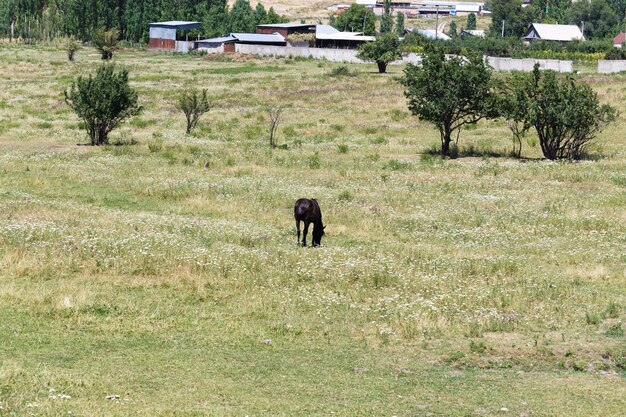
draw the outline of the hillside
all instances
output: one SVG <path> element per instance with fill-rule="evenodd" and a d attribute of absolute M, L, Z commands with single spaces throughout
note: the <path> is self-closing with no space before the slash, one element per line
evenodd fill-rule
<path fill-rule="evenodd" d="M 317 0 L 274 0 L 270 1 L 260 1 L 268 10 L 271 6 L 280 14 L 300 19 L 326 17 L 328 14 L 327 7 L 337 2 L 330 0 L 323 1 Z M 254 8 L 259 1 L 255 0 L 249 1 Z M 232 5 L 236 0 L 229 0 L 229 4 Z M 351 1 L 340 2 L 343 3 L 350 3 Z"/>

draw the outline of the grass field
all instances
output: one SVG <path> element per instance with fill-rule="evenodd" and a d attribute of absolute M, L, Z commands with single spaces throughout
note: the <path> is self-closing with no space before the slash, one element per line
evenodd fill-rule
<path fill-rule="evenodd" d="M 603 100 L 623 112 L 618 122 L 601 134 L 589 160 L 569 164 L 542 161 L 536 139 L 530 136 L 521 161 L 506 157 L 512 144 L 502 121 L 482 122 L 461 135 L 462 158 L 444 161 L 427 153 L 439 136 L 430 126 L 409 115 L 398 79 L 403 68 L 393 66 L 387 76 L 374 73 L 374 66 L 350 66 L 357 76 L 337 78 L 327 75 L 337 65 L 324 62 L 262 59 L 233 61 L 135 51 L 118 52 L 113 60 L 129 69 L 145 112 L 112 134 L 114 145 L 96 148 L 76 145 L 88 141 L 76 117 L 63 101 L 62 92 L 76 75 L 92 72 L 100 63 L 95 50 L 81 49 L 74 64 L 67 63 L 63 51 L 52 48 L 1 45 L 0 54 L 0 416 L 404 415 L 408 416 L 620 416 L 626 408 L 626 226 L 625 76 L 585 76 Z M 291 207 L 299 197 L 318 197 L 328 226 L 320 249 L 297 247 Z M 216 104 L 191 137 L 184 136 L 184 117 L 173 109 L 173 98 L 186 84 L 207 88 Z M 289 104 L 277 136 L 284 149 L 268 148 L 266 103 Z"/>

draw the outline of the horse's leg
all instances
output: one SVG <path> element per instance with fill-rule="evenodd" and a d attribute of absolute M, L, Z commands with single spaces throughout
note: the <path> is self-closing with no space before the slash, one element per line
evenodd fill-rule
<path fill-rule="evenodd" d="M 306 246 L 306 240 L 310 223 L 311 222 L 309 222 L 305 220 L 304 225 L 303 237 L 302 242 L 302 246 Z"/>
<path fill-rule="evenodd" d="M 299 244 L 300 240 L 301 231 L 300 226 L 300 220 L 296 220 L 297 237 L 297 241 Z"/>

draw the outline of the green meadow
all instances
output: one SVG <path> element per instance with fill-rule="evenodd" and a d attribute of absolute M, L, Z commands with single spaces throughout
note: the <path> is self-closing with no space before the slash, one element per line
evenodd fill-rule
<path fill-rule="evenodd" d="M 587 159 L 573 163 L 544 161 L 535 135 L 528 136 L 521 160 L 510 158 L 511 136 L 504 121 L 483 121 L 461 133 L 458 159 L 443 160 L 431 152 L 439 140 L 438 131 L 409 114 L 401 85 L 402 67 L 390 67 L 388 74 L 377 74 L 374 65 L 349 65 L 352 76 L 330 76 L 339 65 L 321 61 L 231 57 L 212 58 L 128 50 L 115 53 L 113 62 L 128 69 L 144 112 L 111 134 L 111 146 L 91 147 L 76 115 L 64 102 L 63 92 L 77 75 L 92 73 L 101 63 L 95 49 L 80 49 L 73 64 L 53 46 L 0 46 L 0 416 L 264 416 L 268 415 L 495 416 L 624 416 L 626 398 L 626 76 L 578 75 L 579 81 L 591 83 L 603 103 L 612 103 L 622 115 L 599 135 Z M 292 205 L 300 197 L 318 198 L 327 228 L 320 248 L 297 247 Z M 208 89 L 215 105 L 192 134 L 186 137 L 184 116 L 173 108 L 176 95 L 188 85 Z M 278 148 L 269 147 L 267 105 L 287 105 L 277 134 Z"/>

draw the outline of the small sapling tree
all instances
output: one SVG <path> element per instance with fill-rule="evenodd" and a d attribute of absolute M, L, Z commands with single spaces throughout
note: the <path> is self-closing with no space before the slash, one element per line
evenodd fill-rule
<path fill-rule="evenodd" d="M 106 31 L 101 29 L 95 31 L 92 38 L 92 42 L 96 49 L 100 52 L 102 60 L 108 60 L 112 58 L 113 54 L 118 48 L 119 30 L 113 29 Z"/>
<path fill-rule="evenodd" d="M 281 116 L 285 106 L 279 105 L 281 106 L 270 106 L 266 108 L 268 113 L 270 126 L 269 139 L 269 143 L 272 148 L 276 148 L 278 146 L 275 139 L 275 134 L 280 123 Z"/>
<path fill-rule="evenodd" d="M 186 120 L 186 133 L 189 134 L 196 126 L 201 116 L 209 111 L 212 106 L 208 98 L 206 89 L 201 91 L 194 88 L 190 88 L 183 91 L 178 98 L 176 105 L 177 110 L 181 111 L 185 114 Z"/>
<path fill-rule="evenodd" d="M 359 49 L 357 57 L 365 61 L 376 62 L 378 67 L 379 73 L 385 73 L 388 65 L 391 62 L 402 58 L 399 39 L 395 33 L 385 33 L 379 37 L 373 42 L 369 42 L 362 45 Z"/>
<path fill-rule="evenodd" d="M 65 45 L 68 58 L 69 61 L 74 61 L 74 56 L 76 52 L 82 48 L 82 46 L 80 42 L 75 39 L 71 37 L 67 39 L 66 45 Z"/>
<path fill-rule="evenodd" d="M 513 136 L 513 156 L 520 158 L 522 150 L 523 139 L 531 126 L 528 114 L 530 106 L 529 92 L 532 87 L 528 75 L 521 73 L 513 73 L 506 82 L 502 83 L 499 90 L 501 115 L 507 120 L 509 128 Z"/>
<path fill-rule="evenodd" d="M 90 138 L 91 145 L 103 145 L 108 143 L 108 134 L 117 127 L 126 119 L 140 113 L 142 109 L 137 103 L 137 93 L 128 83 L 128 71 L 124 69 L 116 72 L 114 65 L 104 64 L 97 69 L 95 76 L 91 75 L 87 77 L 79 76 L 64 93 L 66 102 L 84 122 Z"/>
<path fill-rule="evenodd" d="M 410 111 L 421 118 L 434 124 L 439 131 L 441 142 L 441 153 L 443 157 L 450 156 L 450 145 L 455 134 L 457 145 L 461 129 L 464 125 L 473 124 L 484 118 L 496 118 L 499 114 L 496 101 L 497 95 L 492 92 L 491 71 L 479 54 L 468 54 L 468 58 L 454 57 L 447 59 L 442 49 L 435 47 L 429 47 L 424 56 L 421 67 L 409 64 L 405 70 L 405 76 L 402 82 L 406 88 L 405 95 L 408 99 L 408 106 Z"/>

